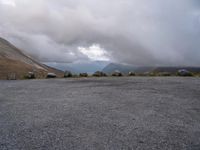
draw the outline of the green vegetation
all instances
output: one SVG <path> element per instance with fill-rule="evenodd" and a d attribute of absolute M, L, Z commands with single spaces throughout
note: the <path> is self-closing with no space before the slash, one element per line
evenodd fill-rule
<path fill-rule="evenodd" d="M 80 72 L 79 77 L 88 77 L 88 74 L 86 73 L 81 73 Z"/>
<path fill-rule="evenodd" d="M 72 73 L 68 71 L 65 71 L 64 74 L 64 78 L 68 78 L 73 77 Z"/>

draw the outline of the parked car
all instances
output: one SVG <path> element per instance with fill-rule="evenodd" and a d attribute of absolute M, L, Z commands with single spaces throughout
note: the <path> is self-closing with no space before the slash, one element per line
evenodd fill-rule
<path fill-rule="evenodd" d="M 177 72 L 178 76 L 193 76 L 193 74 L 189 71 L 185 69 L 182 69 L 178 70 L 178 74 Z"/>
<path fill-rule="evenodd" d="M 34 72 L 28 72 L 27 78 L 30 79 L 35 79 L 35 75 Z"/>
<path fill-rule="evenodd" d="M 111 76 L 118 76 L 119 77 L 124 75 L 119 71 L 117 70 L 111 74 L 113 75 Z"/>
<path fill-rule="evenodd" d="M 133 72 L 129 72 L 128 76 L 129 75 L 130 76 L 134 76 L 137 75 Z"/>
<path fill-rule="evenodd" d="M 48 73 L 47 76 L 47 78 L 56 78 L 58 76 L 54 73 Z"/>

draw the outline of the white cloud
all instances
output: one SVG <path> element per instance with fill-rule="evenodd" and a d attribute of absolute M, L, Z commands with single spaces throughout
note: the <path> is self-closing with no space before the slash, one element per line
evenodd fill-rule
<path fill-rule="evenodd" d="M 96 61 L 109 61 L 110 59 L 107 51 L 106 51 L 97 44 L 93 44 L 92 46 L 88 47 L 78 47 L 78 50 L 85 55 L 91 60 Z"/>
<path fill-rule="evenodd" d="M 0 35 L 8 39 L 12 39 L 12 42 L 21 48 L 26 50 L 31 53 L 42 61 L 49 59 L 49 61 L 62 61 L 93 60 L 108 60 L 125 63 L 129 63 L 141 65 L 200 65 L 200 41 L 199 43 L 200 35 L 199 20 L 200 8 L 200 4 L 199 0 L 167 0 L 163 1 L 159 0 L 107 0 L 0 0 Z M 100 46 L 92 45 L 97 42 Z"/>
<path fill-rule="evenodd" d="M 16 6 L 15 0 L 1 0 L 0 3 L 3 3 L 1 4 L 6 5 L 14 7 Z"/>

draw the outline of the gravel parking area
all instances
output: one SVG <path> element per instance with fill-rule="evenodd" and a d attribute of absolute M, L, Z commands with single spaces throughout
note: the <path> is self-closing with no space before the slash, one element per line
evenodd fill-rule
<path fill-rule="evenodd" d="M 107 78 L 94 78 L 35 80 L 11 81 L 0 81 L 0 150 L 81 150 L 171 150 L 200 150 L 200 78 L 159 77 L 127 77 L 115 78 L 109 77 Z"/>

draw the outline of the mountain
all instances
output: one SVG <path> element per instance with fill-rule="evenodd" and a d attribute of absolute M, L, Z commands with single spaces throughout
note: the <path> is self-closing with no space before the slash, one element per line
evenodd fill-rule
<path fill-rule="evenodd" d="M 27 75 L 28 72 L 33 72 L 36 74 L 37 78 L 44 78 L 48 72 L 52 72 L 57 74 L 58 76 L 62 76 L 63 74 L 63 72 L 59 70 L 52 68 L 38 62 L 32 58 L 23 53 L 20 49 L 16 48 L 16 47 L 6 40 L 2 38 L 0 38 L 0 79 L 7 79 L 7 78 L 9 75 L 14 74 L 15 75 L 17 79 L 23 79 L 25 75 Z"/>
<path fill-rule="evenodd" d="M 142 73 L 153 72 L 156 68 L 157 67 L 144 66 L 140 67 L 142 66 L 138 67 L 133 71 L 136 73 L 140 73 L 138 74 Z"/>
<path fill-rule="evenodd" d="M 137 67 L 130 65 L 119 64 L 113 63 L 111 63 L 107 65 L 102 71 L 108 74 L 112 74 L 113 72 L 117 70 L 125 74 L 127 74 L 131 71 L 135 71 L 137 68 Z"/>
<path fill-rule="evenodd" d="M 200 73 L 200 67 L 193 67 L 183 66 L 175 67 L 177 66 L 168 67 L 164 66 L 158 67 L 160 66 L 155 67 L 147 66 L 139 66 L 127 65 L 111 63 L 105 67 L 102 71 L 108 74 L 110 74 L 114 72 L 116 70 L 117 70 L 123 73 L 123 74 L 127 74 L 128 72 L 132 71 L 136 73 L 141 74 L 149 72 L 149 73 L 152 72 L 156 73 L 167 72 L 172 74 L 176 74 L 180 69 L 185 69 L 193 73 Z"/>
<path fill-rule="evenodd" d="M 88 61 L 86 62 L 81 62 L 65 63 L 45 63 L 46 65 L 51 66 L 53 67 L 64 71 L 67 70 L 73 73 L 77 74 L 81 73 L 86 72 L 90 74 L 91 74 L 97 71 L 101 71 L 105 66 L 109 64 L 109 62 L 105 61 Z"/>
<path fill-rule="evenodd" d="M 178 70 L 185 69 L 193 73 L 200 73 L 200 67 L 191 67 L 185 66 L 182 66 L 178 67 L 158 67 L 153 70 L 153 72 L 168 72 L 172 74 L 176 74 Z"/>

